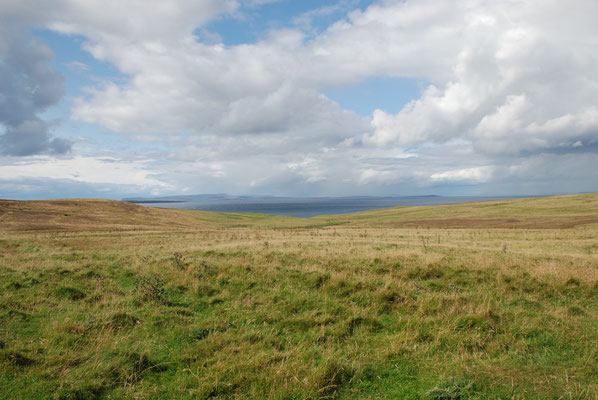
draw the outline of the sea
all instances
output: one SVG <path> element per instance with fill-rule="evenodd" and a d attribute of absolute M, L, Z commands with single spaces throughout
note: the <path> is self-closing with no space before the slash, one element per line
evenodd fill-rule
<path fill-rule="evenodd" d="M 508 199 L 516 197 L 499 196 L 495 197 L 465 196 L 410 196 L 406 197 L 329 197 L 299 198 L 265 198 L 253 199 L 249 198 L 235 199 L 225 199 L 211 202 L 201 201 L 176 201 L 172 200 L 161 202 L 157 200 L 137 200 L 133 203 L 154 207 L 197 210 L 224 213 L 254 213 L 308 218 L 320 215 L 343 214 L 379 209 L 407 206 L 424 206 L 463 203 Z"/>

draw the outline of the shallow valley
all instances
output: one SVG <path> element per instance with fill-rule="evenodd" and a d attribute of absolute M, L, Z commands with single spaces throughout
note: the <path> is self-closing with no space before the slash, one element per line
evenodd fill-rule
<path fill-rule="evenodd" d="M 554 398 L 595 399 L 598 393 L 598 194 L 524 199 L 428 207 L 409 207 L 306 219 L 252 214 L 220 214 L 183 210 L 164 210 L 105 200 L 71 200 L 27 202 L 0 201 L 0 397 L 5 398 L 109 399 L 114 398 L 162 399 L 166 398 L 381 399 Z"/>

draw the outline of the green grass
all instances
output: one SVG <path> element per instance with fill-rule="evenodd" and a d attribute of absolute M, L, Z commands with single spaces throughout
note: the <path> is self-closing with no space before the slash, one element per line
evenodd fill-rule
<path fill-rule="evenodd" d="M 168 219 L 161 209 L 157 219 L 143 221 L 144 231 L 124 231 L 117 215 L 111 226 L 110 211 L 104 210 L 101 229 L 64 230 L 63 221 L 52 230 L 14 222 L 0 234 L 0 397 L 10 399 L 168 399 L 490 399 L 595 399 L 598 395 L 598 254 L 595 250 L 598 225 L 578 219 L 598 216 L 597 195 L 517 200 L 508 202 L 390 210 L 306 219 L 245 215 L 229 215 L 173 211 L 178 226 L 161 225 Z M 400 226 L 407 221 L 460 220 L 459 224 L 507 217 L 515 219 L 542 218 L 542 229 L 422 227 Z M 564 230 L 559 215 L 579 222 Z"/>

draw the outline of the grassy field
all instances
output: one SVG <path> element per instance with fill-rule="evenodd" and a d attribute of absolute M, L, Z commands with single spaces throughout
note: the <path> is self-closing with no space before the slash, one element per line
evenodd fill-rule
<path fill-rule="evenodd" d="M 74 200 L 27 202 L 0 201 L 0 399 L 22 399 L 598 399 L 598 194 L 427 207 L 412 207 L 306 219 L 244 214 L 215 214 L 203 212 L 153 209 L 106 200 Z"/>

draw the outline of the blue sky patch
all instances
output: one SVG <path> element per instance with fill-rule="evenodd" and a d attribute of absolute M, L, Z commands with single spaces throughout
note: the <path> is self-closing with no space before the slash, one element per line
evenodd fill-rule
<path fill-rule="evenodd" d="M 329 88 L 323 91 L 326 96 L 332 100 L 340 104 L 341 107 L 351 110 L 362 116 L 371 116 L 374 110 L 380 109 L 388 113 L 395 114 L 399 112 L 406 104 L 420 96 L 424 83 L 416 79 L 410 78 L 376 77 L 371 77 L 357 84 L 352 85 Z"/>

